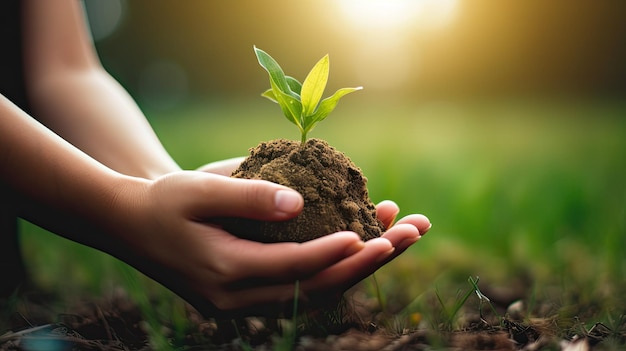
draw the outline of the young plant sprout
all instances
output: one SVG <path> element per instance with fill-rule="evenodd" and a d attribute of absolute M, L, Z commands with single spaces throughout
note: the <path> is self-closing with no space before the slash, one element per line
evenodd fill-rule
<path fill-rule="evenodd" d="M 331 97 L 321 100 L 324 91 L 328 80 L 329 70 L 329 56 L 326 55 L 318 61 L 308 74 L 303 83 L 292 77 L 286 76 L 278 63 L 268 54 L 255 46 L 254 50 L 259 63 L 269 74 L 271 88 L 264 92 L 263 96 L 279 104 L 286 118 L 297 126 L 301 133 L 301 146 L 304 147 L 308 132 L 319 122 L 325 119 L 335 108 L 340 98 L 349 93 L 363 89 L 359 87 L 338 89 Z"/>
<path fill-rule="evenodd" d="M 327 55 L 316 63 L 302 84 L 292 77 L 286 76 L 277 62 L 265 52 L 254 47 L 257 60 L 269 74 L 271 88 L 261 95 L 278 103 L 287 119 L 297 126 L 301 133 L 301 141 L 286 140 L 282 138 L 259 143 L 232 173 L 230 177 L 246 179 L 261 179 L 283 185 L 299 192 L 304 197 L 304 205 L 299 215 L 286 221 L 268 221 L 245 218 L 224 218 L 222 225 L 225 230 L 244 239 L 268 243 L 281 242 L 306 242 L 335 232 L 350 231 L 357 233 L 364 241 L 381 237 L 387 228 L 377 216 L 376 206 L 370 199 L 367 188 L 367 179 L 359 168 L 343 153 L 329 145 L 326 141 L 316 138 L 307 139 L 307 134 L 335 108 L 339 98 L 362 87 L 340 89 L 328 98 L 322 99 L 329 73 L 329 59 Z"/>

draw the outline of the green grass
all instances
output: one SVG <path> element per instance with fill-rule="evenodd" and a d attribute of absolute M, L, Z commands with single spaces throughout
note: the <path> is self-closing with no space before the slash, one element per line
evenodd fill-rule
<path fill-rule="evenodd" d="M 323 122 L 311 136 L 323 138 L 352 158 L 368 177 L 371 196 L 374 200 L 393 199 L 400 205 L 403 214 L 421 212 L 429 215 L 434 224 L 433 235 L 416 247 L 412 254 L 444 258 L 447 254 L 443 242 L 466 253 L 480 267 L 485 260 L 505 261 L 498 276 L 526 267 L 543 278 L 566 269 L 575 261 L 590 264 L 577 270 L 578 274 L 591 276 L 606 275 L 606 279 L 623 276 L 626 271 L 621 244 L 625 244 L 626 172 L 626 122 L 621 117 L 626 111 L 626 105 L 613 102 L 527 101 L 504 101 L 455 104 L 433 103 L 397 104 L 373 104 L 363 101 L 338 108 L 336 117 Z M 260 141 L 281 137 L 297 139 L 297 132 L 266 104 L 229 102 L 220 105 L 191 108 L 177 116 L 155 116 L 152 121 L 167 147 L 186 168 L 196 167 L 206 161 L 245 154 L 246 150 Z"/>
<path fill-rule="evenodd" d="M 402 256 L 376 274 L 377 282 L 391 310 L 400 310 L 413 302 L 411 313 L 424 307 L 424 296 L 436 288 L 444 295 L 453 296 L 457 287 L 467 288 L 467 276 L 479 276 L 483 284 L 506 285 L 522 276 L 530 276 L 538 298 L 550 298 L 559 303 L 590 303 L 626 291 L 626 118 L 626 102 L 614 100 L 534 100 L 528 99 L 449 103 L 435 102 L 377 101 L 364 94 L 337 109 L 332 117 L 320 124 L 309 136 L 325 139 L 359 165 L 369 180 L 370 195 L 375 202 L 391 198 L 400 205 L 403 215 L 416 212 L 427 214 L 433 223 L 432 231 Z M 243 155 L 260 141 L 283 137 L 298 140 L 298 132 L 268 103 L 259 98 L 248 100 L 228 100 L 191 104 L 176 111 L 148 113 L 153 125 L 166 147 L 184 168 L 192 169 L 210 161 Z M 62 283 L 77 291 L 103 292 L 123 279 L 113 260 L 26 225 L 23 242 L 33 271 L 40 282 L 52 287 Z M 557 297 L 547 286 L 560 287 Z M 614 306 L 600 306 L 607 310 Z"/>

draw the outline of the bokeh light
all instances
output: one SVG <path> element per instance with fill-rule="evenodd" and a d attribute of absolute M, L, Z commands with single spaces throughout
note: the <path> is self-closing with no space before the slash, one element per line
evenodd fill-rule
<path fill-rule="evenodd" d="M 89 23 L 93 38 L 96 41 L 105 39 L 111 35 L 118 29 L 124 18 L 126 11 L 126 0 L 107 0 L 107 2 L 95 0 L 87 0 L 83 2 L 87 12 L 93 14 L 89 19 Z"/>
<path fill-rule="evenodd" d="M 166 109 L 174 107 L 183 102 L 187 96 L 188 90 L 188 82 L 187 73 L 178 63 L 161 60 L 155 60 L 144 67 L 140 73 L 139 82 L 138 100 L 142 103 L 151 108 L 158 109 Z"/>

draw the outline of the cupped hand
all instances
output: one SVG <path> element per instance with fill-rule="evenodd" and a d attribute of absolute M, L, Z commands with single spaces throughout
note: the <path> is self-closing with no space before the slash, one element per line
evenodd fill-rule
<path fill-rule="evenodd" d="M 223 230 L 215 219 L 227 216 L 237 216 L 265 220 L 285 220 L 295 216 L 302 210 L 303 200 L 298 193 L 286 187 L 266 181 L 238 179 L 202 172 L 174 172 L 152 182 L 142 190 L 141 200 L 132 216 L 133 223 L 124 228 L 127 233 L 130 228 L 133 234 L 125 239 L 133 250 L 124 259 L 184 298 L 205 315 L 237 313 L 268 313 L 294 297 L 294 281 L 299 280 L 302 296 L 341 292 L 368 276 L 417 241 L 430 227 L 427 217 L 418 215 L 406 216 L 391 227 L 399 208 L 392 202 L 386 200 L 377 207 L 379 217 L 390 229 L 381 237 L 363 243 L 356 233 L 347 232 L 336 233 L 304 243 L 289 242 L 268 244 L 240 239 Z"/>
<path fill-rule="evenodd" d="M 377 205 L 377 216 L 388 228 L 381 238 L 372 239 L 363 244 L 370 250 L 364 250 L 320 272 L 313 277 L 301 283 L 300 287 L 306 294 L 307 290 L 323 294 L 334 289 L 344 291 L 373 273 L 399 255 L 416 242 L 431 228 L 431 224 L 426 216 L 419 214 L 413 214 L 404 217 L 394 224 L 395 219 L 400 210 L 393 201 L 385 200 Z"/>

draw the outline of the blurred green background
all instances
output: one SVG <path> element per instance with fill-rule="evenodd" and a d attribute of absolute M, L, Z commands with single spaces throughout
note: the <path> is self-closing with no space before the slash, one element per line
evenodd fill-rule
<path fill-rule="evenodd" d="M 284 119 L 278 107 L 259 96 L 269 86 L 267 76 L 256 61 L 252 48 L 254 44 L 274 56 L 288 74 L 302 80 L 316 61 L 329 52 L 332 70 L 327 95 L 339 87 L 363 85 L 364 90 L 344 98 L 335 112 L 311 133 L 346 153 L 367 175 L 372 200 L 395 199 L 404 214 L 423 213 L 430 217 L 434 228 L 420 243 L 378 273 L 378 280 L 388 294 L 415 296 L 447 280 L 465 282 L 468 275 L 480 276 L 482 280 L 498 285 L 531 276 L 530 284 L 558 284 L 603 296 L 626 290 L 626 43 L 626 3 L 603 1 L 548 1 L 372 0 L 256 1 L 90 0 L 86 4 L 96 45 L 104 65 L 137 100 L 168 150 L 184 168 L 192 169 L 211 161 L 243 155 L 258 142 L 276 138 L 299 138 L 298 130 Z M 119 276 L 111 259 L 28 226 L 24 246 L 39 281 L 54 287 L 62 279 L 65 284 L 101 291 Z"/>

